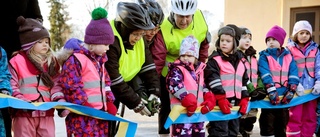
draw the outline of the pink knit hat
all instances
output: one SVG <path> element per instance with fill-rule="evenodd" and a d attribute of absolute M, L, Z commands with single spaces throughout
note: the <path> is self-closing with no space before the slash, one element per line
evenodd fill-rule
<path fill-rule="evenodd" d="M 286 38 L 286 33 L 284 29 L 276 25 L 274 26 L 270 29 L 266 35 L 265 43 L 266 41 L 267 43 L 267 39 L 271 37 L 277 40 L 280 44 L 280 46 L 282 46 L 284 42 L 285 36 Z"/>
<path fill-rule="evenodd" d="M 198 40 L 193 36 L 191 35 L 183 39 L 181 44 L 180 47 L 180 51 L 179 56 L 182 55 L 186 54 L 187 52 L 191 53 L 194 57 L 198 59 L 199 55 L 199 48 L 198 44 L 199 46 Z"/>
<path fill-rule="evenodd" d="M 308 21 L 304 20 L 299 20 L 301 21 L 296 22 L 293 28 L 292 35 L 292 36 L 296 35 L 299 31 L 303 30 L 307 30 L 310 34 L 311 36 L 312 34 L 312 27 L 310 23 Z"/>

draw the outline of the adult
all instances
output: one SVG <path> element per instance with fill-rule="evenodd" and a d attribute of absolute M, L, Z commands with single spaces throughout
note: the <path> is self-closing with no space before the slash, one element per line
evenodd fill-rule
<path fill-rule="evenodd" d="M 11 57 L 13 52 L 20 50 L 21 46 L 18 33 L 18 26 L 17 21 L 16 21 L 19 16 L 22 16 L 26 18 L 31 18 L 43 20 L 40 10 L 38 2 L 38 0 L 3 0 L 0 4 L 0 16 L 4 19 L 1 21 L 0 34 L 0 44 L 5 50 L 9 60 Z M 2 108 L 1 112 L 4 118 L 4 120 L 6 131 L 6 137 L 11 137 L 11 118 L 8 112 L 8 108 Z M 11 9 L 8 13 L 7 9 Z"/>
<path fill-rule="evenodd" d="M 210 39 L 211 37 L 204 17 L 201 11 L 197 9 L 198 1 L 196 0 L 171 0 L 171 11 L 169 17 L 165 19 L 161 25 L 161 30 L 156 34 L 154 42 L 154 48 L 151 49 L 151 51 L 154 56 L 154 61 L 156 65 L 158 74 L 160 75 L 161 91 L 161 108 L 159 114 L 159 131 L 160 136 L 166 136 L 170 133 L 169 129 L 164 129 L 164 124 L 170 112 L 170 107 L 169 94 L 165 87 L 165 78 L 168 72 L 168 68 L 167 65 L 172 62 L 179 57 L 180 44 L 183 38 L 187 37 L 188 35 L 192 35 L 201 43 L 200 46 L 199 56 L 198 61 L 205 62 L 208 56 L 208 51 Z"/>
<path fill-rule="evenodd" d="M 112 82 L 111 89 L 115 96 L 115 103 L 118 107 L 120 102 L 125 105 L 130 109 L 134 110 L 134 112 L 144 115 L 151 116 L 153 113 L 154 108 L 146 107 L 146 101 L 157 100 L 160 95 L 160 89 L 159 81 L 150 51 L 146 45 L 146 41 L 143 37 L 145 33 L 145 30 L 153 29 L 154 27 L 146 11 L 139 5 L 135 3 L 125 2 L 119 2 L 117 6 L 117 14 L 115 19 L 110 21 L 111 26 L 115 36 L 115 40 L 107 53 L 108 60 L 105 65 L 105 67 L 109 73 Z"/>

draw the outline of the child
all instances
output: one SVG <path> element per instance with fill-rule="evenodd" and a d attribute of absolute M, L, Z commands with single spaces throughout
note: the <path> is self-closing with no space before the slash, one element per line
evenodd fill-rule
<path fill-rule="evenodd" d="M 246 28 L 241 28 L 241 36 L 238 49 L 241 51 L 246 59 L 245 64 L 247 71 L 247 73 L 251 82 L 251 83 L 247 85 L 248 92 L 249 92 L 251 97 L 251 101 L 260 100 L 265 98 L 266 94 L 264 90 L 264 86 L 260 78 L 258 78 L 258 63 L 255 54 L 256 54 L 256 50 L 251 46 L 252 34 L 250 30 Z M 244 115 L 240 118 L 240 133 L 241 133 L 243 137 L 249 137 L 252 133 L 253 128 L 257 118 L 256 116 L 257 116 L 258 109 L 251 109 L 248 114 Z"/>
<path fill-rule="evenodd" d="M 108 60 L 106 56 L 106 52 L 109 48 L 109 44 L 114 43 L 114 36 L 111 27 L 107 18 L 107 11 L 102 8 L 97 8 L 92 11 L 92 19 L 86 29 L 85 34 L 84 43 L 76 39 L 71 39 L 65 44 L 66 51 L 71 50 L 67 56 L 67 60 L 64 62 L 60 79 L 63 89 L 62 91 L 65 93 L 67 102 L 69 102 L 105 111 L 113 115 L 116 115 L 117 110 L 113 103 L 114 97 L 110 89 L 111 82 L 109 78 L 109 75 L 104 66 L 104 63 Z M 108 136 L 108 121 L 97 119 L 93 117 L 70 113 L 66 118 L 67 136 L 81 137 L 86 136 L 95 136 L 104 137 Z"/>
<path fill-rule="evenodd" d="M 180 48 L 179 58 L 174 61 L 174 62 L 169 64 L 169 68 L 170 70 L 167 76 L 166 81 L 167 85 L 167 89 L 170 93 L 171 101 L 171 106 L 180 104 L 185 107 L 186 107 L 188 116 L 192 116 L 198 106 L 202 105 L 201 112 L 202 114 L 206 114 L 214 108 L 215 104 L 215 99 L 213 93 L 207 89 L 204 83 L 203 75 L 203 71 L 206 65 L 198 60 L 199 54 L 198 40 L 193 36 L 188 36 L 182 40 Z M 176 124 L 172 125 L 172 135 L 175 137 L 205 137 L 204 121 L 199 123 L 192 123 Z"/>
<path fill-rule="evenodd" d="M 11 75 L 8 69 L 8 64 L 7 55 L 4 49 L 0 46 L 0 73 L 0 93 L 8 95 L 11 95 L 12 91 L 10 83 Z M 6 136 L 6 132 L 4 124 L 4 120 L 2 116 L 2 114 L 0 111 L 0 135 L 1 137 L 5 137 Z"/>
<path fill-rule="evenodd" d="M 320 72 L 320 64 L 316 65 L 316 62 L 320 62 L 319 55 L 318 46 L 312 39 L 312 27 L 308 21 L 303 20 L 295 23 L 293 30 L 292 37 L 289 41 L 287 49 L 288 48 L 293 56 L 296 62 L 298 67 L 299 83 L 297 90 L 297 94 L 300 96 L 304 95 L 304 89 L 310 89 L 319 90 L 320 82 L 320 77 L 315 72 Z M 287 137 L 298 137 L 302 136 L 305 137 L 309 137 L 313 136 L 313 134 L 316 128 L 316 114 L 317 100 L 313 100 L 290 108 L 289 111 L 290 116 L 289 121 L 287 127 Z"/>
<path fill-rule="evenodd" d="M 281 102 L 283 104 L 288 104 L 291 100 L 295 94 L 296 88 L 299 82 L 298 69 L 288 49 L 282 47 L 286 34 L 284 29 L 276 25 L 271 28 L 266 35 L 265 41 L 268 48 L 264 50 L 259 53 L 260 55 L 258 63 L 259 76 L 261 77 L 262 81 L 266 88 L 268 96 L 272 105 L 277 105 Z M 260 136 L 269 136 L 282 137 L 286 136 L 286 127 L 289 117 L 288 108 L 281 108 L 279 109 L 261 109 L 261 114 L 259 119 L 260 129 Z M 279 96 L 284 95 L 280 102 Z"/>
<path fill-rule="evenodd" d="M 209 88 L 214 94 L 220 109 L 223 114 L 227 114 L 231 113 L 231 109 L 232 105 L 236 105 L 240 106 L 239 112 L 243 115 L 246 114 L 247 106 L 248 108 L 249 96 L 246 86 L 249 80 L 247 75 L 245 66 L 243 62 L 244 59 L 240 51 L 237 50 L 237 45 L 236 32 L 231 26 L 226 26 L 221 28 L 218 32 L 218 39 L 215 45 L 218 51 L 214 51 L 210 56 L 205 69 L 205 81 Z M 233 120 L 213 121 L 209 121 L 208 129 L 209 137 L 226 137 L 237 136 L 239 131 L 239 119 L 231 119 Z"/>
<path fill-rule="evenodd" d="M 10 64 L 9 69 L 12 75 L 11 84 L 13 91 L 12 96 L 28 102 L 42 102 L 61 101 L 65 101 L 63 93 L 61 92 L 61 88 L 57 83 L 60 67 L 50 49 L 50 37 L 48 31 L 44 28 L 39 20 L 19 16 L 16 21 L 19 25 L 19 29 L 18 29 L 22 50 L 16 52 L 10 60 Z M 55 137 L 55 126 L 53 117 L 54 115 L 54 108 L 46 111 L 14 109 L 12 113 L 12 129 L 14 136 L 25 137 L 38 136 Z M 63 117 L 67 115 L 69 111 L 67 110 L 63 111 L 59 110 L 59 116 Z"/>

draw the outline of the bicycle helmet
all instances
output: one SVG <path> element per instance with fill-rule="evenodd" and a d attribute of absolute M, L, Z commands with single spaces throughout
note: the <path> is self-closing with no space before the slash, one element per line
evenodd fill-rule
<path fill-rule="evenodd" d="M 147 30 L 155 28 L 149 17 L 146 10 L 138 4 L 137 3 L 125 2 L 119 2 L 117 6 L 117 10 L 116 21 L 119 21 L 127 27 L 127 28 L 132 29 L 140 29 Z"/>
<path fill-rule="evenodd" d="M 197 9 L 197 0 L 171 0 L 171 10 L 173 13 L 186 16 L 186 15 L 190 15 L 194 14 Z"/>
<path fill-rule="evenodd" d="M 137 3 L 141 5 L 148 13 L 151 20 L 154 26 L 161 25 L 163 21 L 164 17 L 164 14 L 162 9 L 158 2 L 157 2 L 154 0 L 137 0 Z"/>

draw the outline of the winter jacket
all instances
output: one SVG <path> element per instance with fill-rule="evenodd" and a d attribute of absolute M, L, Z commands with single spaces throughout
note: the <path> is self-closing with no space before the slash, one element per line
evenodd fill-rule
<path fill-rule="evenodd" d="M 124 104 L 130 109 L 132 109 L 136 107 L 140 103 L 141 99 L 132 88 L 127 84 L 131 81 L 125 82 L 124 80 L 122 75 L 121 75 L 119 70 L 120 66 L 119 61 L 120 63 L 120 58 L 122 54 L 127 54 L 126 51 L 131 50 L 135 50 L 133 45 L 133 47 L 127 43 L 124 43 L 124 48 L 126 49 L 121 49 L 120 41 L 118 37 L 115 36 L 115 40 L 113 44 L 108 47 L 110 48 L 107 52 L 108 62 L 105 63 L 105 67 L 107 70 L 110 76 L 112 82 L 111 89 L 117 100 Z M 149 94 L 154 94 L 158 96 L 160 96 L 160 84 L 159 80 L 151 54 L 148 46 L 145 46 L 145 57 L 145 61 L 137 75 L 141 78 L 142 81 L 144 81 Z M 146 43 L 146 40 L 144 40 L 144 43 Z M 112 30 L 115 31 L 117 30 Z M 131 70 L 126 70 L 129 71 Z"/>
<path fill-rule="evenodd" d="M 202 36 L 198 36 L 205 38 L 197 41 L 201 42 L 200 46 L 199 55 L 199 61 L 203 62 L 205 63 L 207 59 L 208 55 L 209 44 L 211 37 L 206 24 L 205 23 L 205 20 L 203 16 L 201 11 L 198 10 L 194 16 L 198 16 L 197 17 L 193 17 L 193 19 L 203 19 L 203 21 L 197 20 L 199 21 L 195 20 L 189 25 L 194 25 L 192 26 L 188 26 L 193 30 L 189 30 L 191 33 L 184 34 L 186 33 L 183 32 L 188 31 L 188 30 L 181 30 L 179 28 L 175 27 L 174 22 L 169 19 L 170 17 L 164 20 L 161 27 L 161 30 L 155 35 L 154 41 L 154 45 L 151 47 L 151 51 L 155 62 L 158 74 L 161 75 L 163 68 L 167 66 L 169 64 L 166 64 L 167 59 L 168 55 L 175 59 L 179 57 L 179 48 L 175 48 L 175 46 L 173 45 L 166 45 L 167 41 L 164 40 L 164 35 L 169 38 L 173 38 L 171 39 L 176 43 L 181 43 L 182 39 L 186 37 L 191 34 L 196 36 L 196 38 L 198 34 Z M 199 30 L 197 31 L 193 29 L 198 27 L 203 28 L 200 30 L 205 30 L 208 32 L 198 32 Z M 179 34 L 173 34 L 173 30 L 177 33 Z M 202 22 L 206 25 L 201 24 L 201 23 Z M 166 25 L 166 27 L 162 27 L 164 25 Z M 162 75 L 166 72 L 162 72 L 164 73 Z M 169 32 L 167 33 L 164 32 Z"/>
<path fill-rule="evenodd" d="M 267 49 L 262 51 L 259 53 L 260 55 L 258 63 L 258 69 L 260 73 L 259 77 L 260 76 L 261 77 L 263 84 L 267 85 L 268 84 L 274 85 L 279 84 L 274 82 L 272 77 L 270 69 L 270 65 L 268 61 L 267 56 L 269 56 L 273 58 L 282 66 L 283 64 L 283 60 L 284 56 L 288 55 L 289 53 L 292 58 L 292 62 L 288 62 L 289 66 L 288 75 L 287 77 L 288 81 L 284 83 L 281 83 L 283 87 L 283 84 L 290 85 L 294 84 L 298 85 L 299 81 L 298 73 L 298 69 L 296 64 L 288 49 L 282 47 L 281 50 L 277 48 L 267 48 Z M 284 90 L 288 87 L 284 87 L 278 90 L 280 91 L 279 95 L 283 94 Z"/>
<path fill-rule="evenodd" d="M 0 80 L 0 91 L 2 90 L 6 90 L 10 92 L 11 93 L 12 93 L 12 89 L 10 83 L 11 75 L 8 69 L 8 61 L 6 52 L 1 46 L 0 49 L 0 73 L 1 71 Z"/>
<path fill-rule="evenodd" d="M 243 59 L 243 55 L 242 55 L 241 51 L 237 51 L 237 52 L 228 56 L 227 56 L 222 53 L 223 52 L 219 50 L 217 51 L 213 51 L 212 56 L 211 54 L 208 60 L 207 65 L 204 72 L 205 82 L 209 89 L 210 90 L 215 94 L 226 94 L 226 92 L 223 87 L 221 79 L 221 69 L 218 64 L 217 60 L 214 59 L 214 57 L 219 56 L 221 56 L 222 60 L 228 61 L 234 68 L 236 70 L 240 62 L 244 67 L 244 65 L 242 59 Z M 249 94 L 246 88 L 247 84 L 249 80 L 246 70 L 245 70 L 242 77 L 242 83 L 241 98 L 249 97 Z"/>
<path fill-rule="evenodd" d="M 320 80 L 320 74 L 315 72 L 320 72 L 320 55 L 318 47 L 318 46 L 319 45 L 312 41 L 307 45 L 305 52 L 304 52 L 299 48 L 298 44 L 294 42 L 291 40 L 289 40 L 288 44 L 288 48 L 291 52 L 291 53 L 294 58 L 296 54 L 301 54 L 305 56 L 306 57 L 310 54 L 311 50 L 316 50 L 316 52 L 313 64 L 315 65 L 313 66 L 308 65 L 304 66 L 307 68 L 303 69 L 302 74 L 303 75 L 299 76 L 300 78 L 299 82 L 304 86 L 304 89 L 309 89 L 313 88 L 314 84 L 316 80 Z M 307 73 L 311 71 L 307 71 L 307 69 L 311 69 L 311 68 L 315 69 L 313 71 L 314 77 L 312 77 Z M 293 52 L 293 50 L 298 52 L 297 53 Z M 298 63 L 296 59 L 295 59 L 296 62 L 298 66 Z"/>
<path fill-rule="evenodd" d="M 195 95 L 197 97 L 198 101 L 198 105 L 203 102 L 203 95 L 204 93 L 209 91 L 206 87 L 204 83 L 203 75 L 203 71 L 206 65 L 204 63 L 200 62 L 196 65 L 182 63 L 179 59 L 174 62 L 169 64 L 169 72 L 166 79 L 167 87 L 166 85 L 167 89 L 171 94 L 171 106 L 174 105 L 179 104 L 182 99 L 188 94 L 191 93 Z M 200 84 L 199 87 L 196 85 Z"/>
<path fill-rule="evenodd" d="M 104 68 L 104 64 L 108 59 L 106 55 L 100 56 L 96 55 L 88 50 L 83 46 L 83 42 L 76 39 L 70 39 L 65 46 L 66 47 L 70 46 L 70 47 L 78 45 L 78 47 L 73 47 L 73 49 L 64 49 L 62 54 L 66 57 L 60 57 L 60 62 L 64 62 L 62 68 L 61 75 L 59 81 L 61 83 L 62 89 L 65 95 L 66 101 L 69 102 L 90 107 L 94 107 L 97 109 L 101 109 L 105 110 L 107 109 L 105 105 L 94 103 L 90 101 L 90 97 L 94 94 L 86 87 L 85 83 L 90 81 L 82 79 L 85 78 L 97 79 L 101 82 L 104 82 L 99 84 L 100 88 L 100 92 L 95 92 L 102 97 L 106 96 L 106 101 L 110 102 L 114 102 L 114 97 L 110 89 L 111 82 L 108 73 Z M 80 60 L 78 57 L 82 55 L 86 56 L 88 60 Z M 92 68 L 87 66 L 92 65 L 96 68 L 97 73 L 93 72 Z M 92 63 L 85 66 L 83 67 L 84 63 Z M 90 70 L 92 74 L 85 72 Z M 84 76 L 85 74 L 90 76 Z"/>

